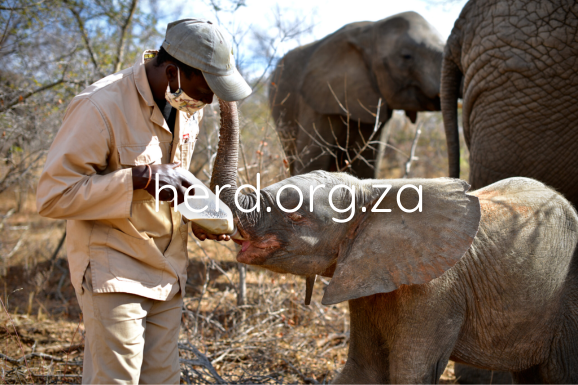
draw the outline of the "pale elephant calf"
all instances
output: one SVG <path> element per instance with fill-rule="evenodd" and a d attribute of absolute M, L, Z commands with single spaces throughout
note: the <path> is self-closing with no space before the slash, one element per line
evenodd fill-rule
<path fill-rule="evenodd" d="M 335 383 L 437 383 L 449 359 L 493 370 L 510 371 L 517 382 L 558 383 L 578 383 L 578 265 L 576 247 L 578 240 L 578 217 L 572 205 L 558 193 L 537 181 L 525 178 L 506 179 L 468 194 L 469 185 L 464 181 L 451 178 L 386 180 L 360 180 L 346 174 L 319 171 L 292 177 L 251 194 L 236 194 L 239 133 L 235 104 L 221 102 L 222 120 L 219 143 L 211 185 L 235 214 L 239 232 L 245 238 L 236 260 L 278 272 L 307 276 L 309 295 L 314 276 L 318 274 L 332 277 L 321 302 L 327 305 L 349 300 L 351 323 L 350 347 L 346 364 Z M 408 184 L 421 187 L 421 198 L 413 188 L 401 189 Z M 392 211 L 377 213 L 374 206 Z M 333 193 L 333 208 L 328 198 Z M 259 204 L 260 210 L 249 210 Z"/>
<path fill-rule="evenodd" d="M 243 234 L 247 237 L 237 261 L 263 266 L 274 271 L 314 277 L 316 273 L 332 277 L 322 302 L 327 305 L 349 300 L 351 324 L 351 338 L 347 363 L 336 379 L 335 383 L 432 383 L 438 381 L 449 359 L 483 368 L 511 372 L 515 381 L 535 383 L 578 383 L 578 285 L 576 253 L 578 218 L 571 204 L 559 194 L 537 181 L 524 178 L 507 179 L 469 194 L 466 182 L 454 179 L 361 181 L 347 175 L 316 172 L 286 180 L 264 189 L 261 194 L 262 204 L 269 206 L 280 187 L 291 183 L 309 192 L 309 185 L 327 185 L 316 192 L 313 212 L 309 211 L 309 201 L 305 197 L 302 209 L 290 214 L 277 210 L 249 224 L 240 217 Z M 348 223 L 337 223 L 329 218 L 337 215 L 324 204 L 329 189 L 338 184 L 356 186 L 357 205 L 368 208 L 364 214 L 359 208 Z M 423 212 L 403 212 L 396 201 L 397 193 L 404 183 L 423 187 Z M 379 207 L 393 209 L 390 213 L 370 212 L 385 189 L 370 188 L 371 184 L 393 185 Z M 408 189 L 400 195 L 403 208 L 414 208 L 418 203 L 417 192 Z M 292 188 L 283 190 L 281 201 L 286 208 L 294 207 L 300 199 Z M 338 197 L 336 207 L 347 208 L 352 196 L 347 193 Z"/>

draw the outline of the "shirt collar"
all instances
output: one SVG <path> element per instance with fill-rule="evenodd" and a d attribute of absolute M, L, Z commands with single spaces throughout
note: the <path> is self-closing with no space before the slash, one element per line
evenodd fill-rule
<path fill-rule="evenodd" d="M 135 63 L 133 67 L 134 79 L 136 87 L 142 98 L 144 99 L 148 106 L 153 107 L 155 104 L 152 92 L 146 74 L 145 64 L 149 59 L 145 59 L 145 55 L 156 54 L 159 52 L 155 50 L 145 50 L 142 54 L 137 56 Z"/>

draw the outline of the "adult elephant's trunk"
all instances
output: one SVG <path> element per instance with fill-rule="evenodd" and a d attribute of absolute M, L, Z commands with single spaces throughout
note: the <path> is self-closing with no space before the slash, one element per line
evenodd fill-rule
<path fill-rule="evenodd" d="M 214 193 L 218 185 L 220 192 L 219 197 L 231 209 L 235 216 L 240 218 L 243 214 L 236 205 L 234 197 L 237 189 L 237 175 L 239 144 L 239 125 L 237 107 L 236 102 L 226 102 L 219 99 L 219 103 L 221 114 L 219 143 L 210 184 L 210 188 Z M 239 206 L 245 209 L 249 207 L 250 203 L 244 194 L 239 194 Z M 226 185 L 230 185 L 232 187 L 222 188 Z"/>
<path fill-rule="evenodd" d="M 460 174 L 460 154 L 459 141 L 457 104 L 460 93 L 460 89 L 462 74 L 459 68 L 449 55 L 447 50 L 443 60 L 441 83 L 441 106 L 446 136 L 449 167 L 449 176 L 455 178 L 459 178 Z"/>

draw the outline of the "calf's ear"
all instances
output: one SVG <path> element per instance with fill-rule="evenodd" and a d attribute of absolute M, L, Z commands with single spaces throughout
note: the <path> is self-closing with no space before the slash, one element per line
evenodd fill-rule
<path fill-rule="evenodd" d="M 477 232 L 481 215 L 478 197 L 466 194 L 470 186 L 465 181 L 448 178 L 436 179 L 409 179 L 387 181 L 393 186 L 380 204 L 379 209 L 391 209 L 391 212 L 368 212 L 362 222 L 352 220 L 352 226 L 357 226 L 349 240 L 345 241 L 340 250 L 335 271 L 323 297 L 322 304 L 327 305 L 380 293 L 386 293 L 397 289 L 401 285 L 424 284 L 440 276 L 458 262 L 470 247 Z M 398 191 L 406 184 L 422 187 L 422 209 L 410 213 L 402 211 L 398 204 Z M 406 209 L 412 210 L 419 202 L 418 192 L 410 188 L 405 188 L 399 195 L 399 203 Z"/>

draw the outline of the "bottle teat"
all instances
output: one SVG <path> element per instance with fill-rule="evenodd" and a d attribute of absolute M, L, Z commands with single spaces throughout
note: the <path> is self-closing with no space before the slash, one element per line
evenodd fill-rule
<path fill-rule="evenodd" d="M 230 235 L 231 239 L 244 240 L 244 239 L 241 235 L 236 226 L 235 226 L 233 231 Z"/>

